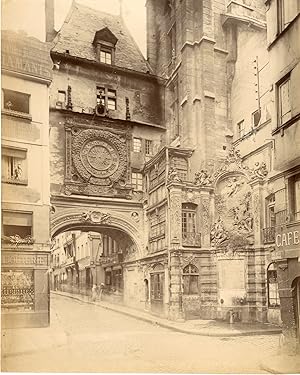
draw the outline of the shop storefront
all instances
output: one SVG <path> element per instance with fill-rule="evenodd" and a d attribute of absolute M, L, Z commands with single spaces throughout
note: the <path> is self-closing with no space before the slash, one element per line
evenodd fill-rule
<path fill-rule="evenodd" d="M 11 252 L 2 252 L 2 259 L 1 287 L 2 299 L 2 325 L 7 328 L 14 328 L 32 326 L 32 327 L 47 326 L 49 323 L 49 293 L 43 292 L 49 290 L 48 285 L 48 254 L 23 252 L 20 248 L 18 254 Z"/>
<path fill-rule="evenodd" d="M 300 322 L 299 314 L 300 298 L 300 223 L 291 223 L 284 226 L 278 227 L 275 235 L 277 262 L 278 282 L 281 311 L 281 316 L 283 323 L 283 335 L 284 333 L 286 343 L 291 347 L 299 351 L 300 343 L 300 329 L 299 331 Z"/>

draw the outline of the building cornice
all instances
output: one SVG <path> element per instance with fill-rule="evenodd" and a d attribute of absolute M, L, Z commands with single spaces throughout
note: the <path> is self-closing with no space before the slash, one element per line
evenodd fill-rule
<path fill-rule="evenodd" d="M 122 67 L 119 67 L 115 65 L 111 65 L 102 63 L 95 61 L 90 60 L 79 57 L 73 56 L 69 54 L 56 52 L 51 50 L 51 56 L 53 60 L 58 59 L 61 61 L 71 62 L 75 65 L 83 65 L 92 66 L 97 69 L 102 70 L 113 73 L 128 74 L 137 76 L 146 79 L 153 80 L 160 84 L 164 84 L 165 80 L 164 78 L 154 75 L 155 74 L 141 72 Z"/>
<path fill-rule="evenodd" d="M 166 131 L 166 129 L 164 126 L 152 123 L 145 122 L 141 122 L 129 120 L 125 120 L 117 118 L 114 118 L 106 116 L 98 116 L 92 113 L 87 113 L 77 112 L 72 110 L 57 108 L 50 107 L 49 111 L 52 112 L 56 112 L 60 113 L 69 117 L 72 116 L 76 117 L 78 116 L 83 118 L 90 119 L 94 121 L 98 119 L 105 122 L 109 122 L 111 124 L 118 124 L 128 126 L 141 126 L 154 127 L 161 130 Z"/>

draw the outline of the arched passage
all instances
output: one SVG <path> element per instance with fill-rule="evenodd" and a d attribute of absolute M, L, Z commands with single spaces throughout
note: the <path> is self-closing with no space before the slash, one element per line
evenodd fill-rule
<path fill-rule="evenodd" d="M 124 282 L 123 279 L 124 274 L 123 272 L 124 264 L 129 261 L 133 261 L 139 258 L 141 254 L 142 245 L 134 224 L 119 215 L 113 215 L 107 212 L 94 210 L 88 211 L 78 211 L 72 210 L 65 210 L 58 213 L 53 212 L 51 220 L 51 233 L 52 241 L 55 247 L 56 241 L 64 232 L 69 239 L 65 240 L 62 251 L 62 244 L 60 244 L 58 249 L 64 256 L 64 262 L 60 265 L 59 270 L 53 270 L 54 278 L 58 276 L 59 280 L 63 280 L 63 287 L 64 291 L 86 294 L 90 294 L 94 298 L 95 291 L 103 287 L 108 294 L 114 294 L 114 298 L 122 299 Z M 53 284 L 56 288 L 59 283 L 56 279 Z M 88 252 L 83 249 L 88 246 Z M 104 298 L 107 293 L 103 293 Z M 59 274 L 63 273 L 63 277 Z"/>

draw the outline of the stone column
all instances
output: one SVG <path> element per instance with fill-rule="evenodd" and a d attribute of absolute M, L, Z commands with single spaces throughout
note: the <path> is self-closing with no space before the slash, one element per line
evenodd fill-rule
<path fill-rule="evenodd" d="M 175 242 L 172 244 L 173 248 L 170 252 L 170 287 L 169 318 L 172 320 L 183 321 L 183 309 L 182 290 L 182 286 L 181 263 L 181 257 L 182 255 L 179 250 L 176 249 L 178 245 Z"/>
<path fill-rule="evenodd" d="M 210 194 L 208 190 L 204 188 L 200 193 L 201 201 L 200 210 L 201 240 L 201 247 L 208 248 L 210 247 Z"/>
<path fill-rule="evenodd" d="M 267 321 L 267 299 L 266 282 L 265 259 L 265 250 L 263 247 L 263 235 L 262 231 L 264 223 L 264 207 L 265 207 L 263 195 L 263 179 L 256 176 L 250 183 L 252 190 L 252 201 L 254 244 L 254 262 L 255 278 L 256 294 L 255 298 L 256 312 L 256 318 L 258 321 L 265 322 Z"/>
<path fill-rule="evenodd" d="M 170 275 L 169 282 L 170 287 L 169 288 L 170 295 L 169 304 L 169 318 L 173 320 L 182 319 L 182 311 L 181 288 L 181 275 L 179 251 L 182 245 L 182 231 L 181 224 L 182 226 L 181 214 L 182 210 L 181 189 L 181 184 L 172 183 L 169 187 L 169 240 L 170 238 L 169 246 L 169 271 Z"/>

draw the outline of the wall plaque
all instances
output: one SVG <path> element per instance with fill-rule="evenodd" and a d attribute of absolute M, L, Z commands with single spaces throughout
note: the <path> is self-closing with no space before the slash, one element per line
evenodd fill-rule
<path fill-rule="evenodd" d="M 244 259 L 223 259 L 218 261 L 219 277 L 219 289 L 245 289 L 245 278 Z"/>

